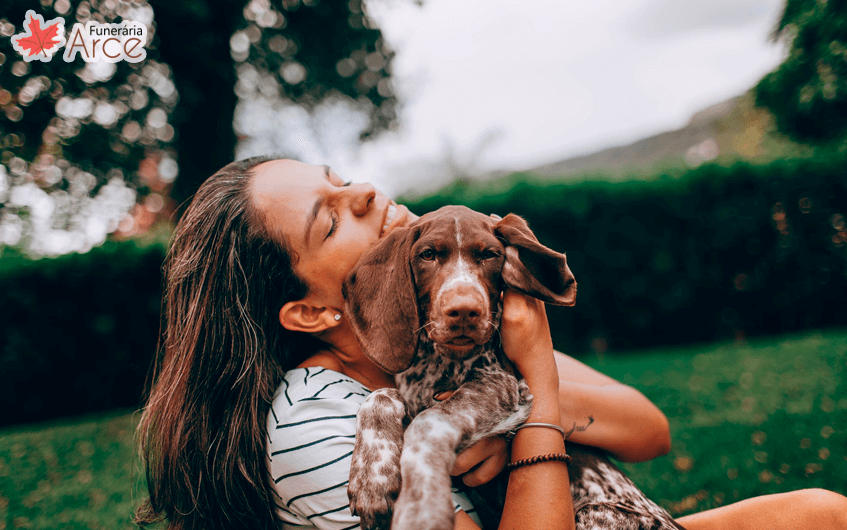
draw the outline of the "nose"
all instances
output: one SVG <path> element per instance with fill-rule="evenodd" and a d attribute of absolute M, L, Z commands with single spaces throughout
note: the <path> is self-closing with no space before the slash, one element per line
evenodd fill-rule
<path fill-rule="evenodd" d="M 355 216 L 364 216 L 369 212 L 374 201 L 376 190 L 372 184 L 368 183 L 352 184 L 346 188 L 351 211 Z"/>
<path fill-rule="evenodd" d="M 443 315 L 450 326 L 474 326 L 478 324 L 483 312 L 483 302 L 480 296 L 475 290 L 468 288 L 458 288 L 453 292 L 446 296 L 442 308 Z"/>

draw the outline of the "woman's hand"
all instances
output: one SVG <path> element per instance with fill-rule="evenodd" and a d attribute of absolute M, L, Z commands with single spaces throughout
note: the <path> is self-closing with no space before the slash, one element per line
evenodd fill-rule
<path fill-rule="evenodd" d="M 505 466 L 509 459 L 508 444 L 503 436 L 495 435 L 483 439 L 458 454 L 450 473 L 454 476 L 462 476 L 462 480 L 467 486 L 474 487 L 487 483 L 498 475 Z M 438 401 L 444 401 L 453 395 L 455 391 L 443 391 L 433 397 Z"/>
<path fill-rule="evenodd" d="M 529 385 L 533 393 L 550 391 L 558 392 L 558 377 L 553 351 L 553 346 L 544 303 L 539 300 L 507 288 L 503 294 L 503 312 L 501 324 L 501 340 L 505 354 L 514 363 Z"/>
<path fill-rule="evenodd" d="M 464 484 L 471 487 L 475 487 L 489 482 L 502 471 L 509 459 L 508 444 L 503 436 L 496 435 L 485 438 L 458 454 L 450 475 L 461 476 Z"/>

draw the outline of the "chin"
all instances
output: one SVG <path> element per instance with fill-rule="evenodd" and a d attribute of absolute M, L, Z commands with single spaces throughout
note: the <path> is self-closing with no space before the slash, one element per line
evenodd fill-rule
<path fill-rule="evenodd" d="M 460 361 L 479 355 L 483 351 L 484 343 L 482 344 L 471 343 L 470 345 L 458 347 L 457 346 L 444 343 L 434 343 L 434 349 L 436 354 L 451 360 Z"/>

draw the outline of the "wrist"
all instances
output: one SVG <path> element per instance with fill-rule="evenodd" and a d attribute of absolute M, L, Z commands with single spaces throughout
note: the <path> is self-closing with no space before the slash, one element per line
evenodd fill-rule
<path fill-rule="evenodd" d="M 561 421 L 561 410 L 557 391 L 551 391 L 537 392 L 533 391 L 533 399 L 531 411 L 526 422 L 540 422 L 560 425 Z"/>
<path fill-rule="evenodd" d="M 548 374 L 532 374 L 524 377 L 531 393 L 533 397 L 534 406 L 544 403 L 559 406 L 560 402 L 560 387 L 558 377 L 554 371 L 553 375 Z"/>
<path fill-rule="evenodd" d="M 519 460 L 545 454 L 565 452 L 565 442 L 563 434 L 556 429 L 544 426 L 529 426 L 516 431 L 511 441 L 510 454 L 510 461 Z M 558 422 L 545 417 L 539 418 L 530 418 L 526 423 L 548 424 L 558 426 Z"/>
<path fill-rule="evenodd" d="M 522 355 L 513 361 L 518 370 L 531 386 L 533 383 L 558 382 L 558 372 L 553 352 L 552 345 L 547 346 L 537 346 L 522 353 Z"/>

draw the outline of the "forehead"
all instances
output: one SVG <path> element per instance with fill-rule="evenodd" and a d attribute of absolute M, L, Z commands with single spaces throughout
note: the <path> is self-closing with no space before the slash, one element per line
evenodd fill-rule
<path fill-rule="evenodd" d="M 320 166 L 313 166 L 292 160 L 272 160 L 258 165 L 253 170 L 253 177 L 251 183 L 251 193 L 254 199 L 260 206 L 270 202 L 285 199 L 292 201 L 314 194 L 318 187 L 325 181 L 324 168 Z"/>
<path fill-rule="evenodd" d="M 490 244 L 497 241 L 493 232 L 494 222 L 490 217 L 465 207 L 449 206 L 425 215 L 419 221 L 422 225 L 420 241 L 430 241 L 434 239 L 446 244 L 457 243 L 464 247 L 476 243 Z"/>
<path fill-rule="evenodd" d="M 250 186 L 250 194 L 256 208 L 262 212 L 270 224 L 287 235 L 297 231 L 303 225 L 317 198 L 321 187 L 327 185 L 324 166 L 314 166 L 291 160 L 272 160 L 258 165 L 254 168 Z"/>

